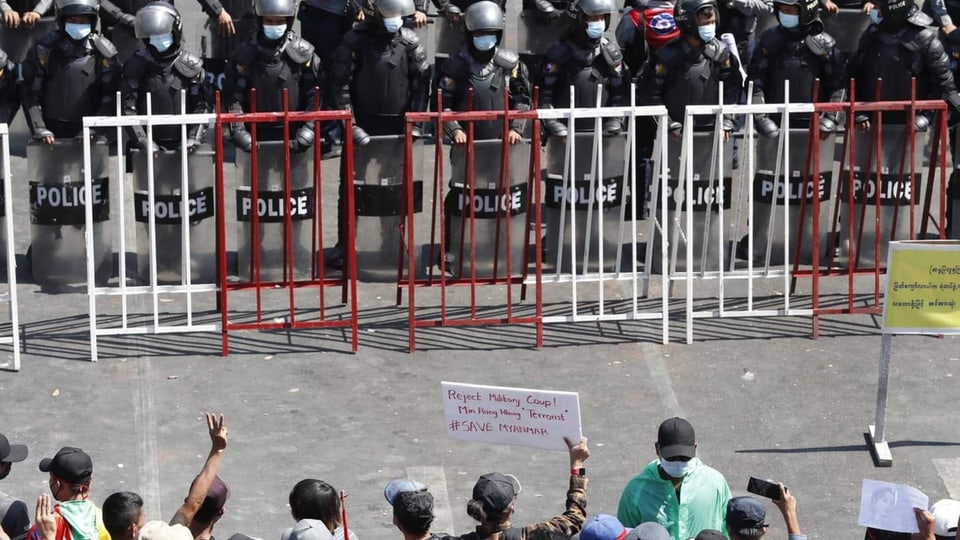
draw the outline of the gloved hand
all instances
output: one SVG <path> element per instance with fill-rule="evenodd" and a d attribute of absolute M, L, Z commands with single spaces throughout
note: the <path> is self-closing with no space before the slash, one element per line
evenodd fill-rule
<path fill-rule="evenodd" d="M 118 25 L 128 30 L 133 31 L 135 26 L 135 16 L 130 14 L 123 14 L 118 21 Z"/>
<path fill-rule="evenodd" d="M 352 136 L 354 143 L 360 146 L 364 146 L 370 143 L 370 137 L 368 133 L 362 128 L 355 124 L 352 127 Z"/>
<path fill-rule="evenodd" d="M 725 116 L 722 121 L 722 125 L 723 131 L 732 132 L 735 128 L 735 124 L 733 118 Z"/>
<path fill-rule="evenodd" d="M 819 122 L 819 128 L 822 133 L 833 133 L 836 129 L 836 119 L 829 114 L 821 114 Z"/>
<path fill-rule="evenodd" d="M 756 118 L 754 122 L 756 129 L 763 137 L 771 138 L 779 136 L 779 128 L 775 122 L 768 116 L 764 115 Z"/>
<path fill-rule="evenodd" d="M 917 132 L 926 132 L 930 125 L 930 121 L 928 117 L 921 114 L 916 114 L 914 121 L 914 127 Z"/>
<path fill-rule="evenodd" d="M 672 121 L 671 121 L 668 126 L 668 131 L 672 133 L 676 133 L 679 134 L 682 130 L 683 126 L 680 122 Z"/>
<path fill-rule="evenodd" d="M 157 153 L 160 149 L 159 146 L 154 142 L 150 142 L 148 145 L 148 140 L 145 138 L 137 141 L 137 147 L 143 152 Z"/>
<path fill-rule="evenodd" d="M 549 135 L 555 137 L 565 137 L 569 134 L 567 128 L 562 121 L 555 119 L 549 119 L 544 121 L 544 127 L 548 134 Z"/>
<path fill-rule="evenodd" d="M 231 138 L 236 148 L 245 152 L 251 152 L 253 142 L 251 134 L 246 129 L 239 129 L 237 130 L 233 130 Z"/>
<path fill-rule="evenodd" d="M 602 127 L 604 136 L 612 136 L 619 135 L 622 131 L 622 124 L 620 118 L 608 118 L 603 121 Z"/>
<path fill-rule="evenodd" d="M 36 130 L 34 134 L 34 139 L 39 140 L 43 140 L 48 138 L 53 140 L 54 135 L 51 131 L 45 128 L 41 128 Z"/>
<path fill-rule="evenodd" d="M 314 143 L 315 135 L 313 130 L 309 125 L 304 125 L 299 128 L 295 135 L 290 141 L 290 148 L 291 152 L 296 153 L 304 152 L 312 147 Z"/>
<path fill-rule="evenodd" d="M 552 3 L 548 0 L 534 0 L 535 7 L 542 13 L 550 16 L 559 15 L 556 10 Z"/>
<path fill-rule="evenodd" d="M 867 113 L 857 113 L 854 118 L 855 123 L 859 123 L 868 122 L 870 119 L 870 115 Z"/>

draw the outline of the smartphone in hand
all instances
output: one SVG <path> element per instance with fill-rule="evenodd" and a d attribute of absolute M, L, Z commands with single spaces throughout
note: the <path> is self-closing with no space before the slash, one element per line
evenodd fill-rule
<path fill-rule="evenodd" d="M 774 500 L 780 500 L 781 496 L 779 486 L 778 484 L 754 477 L 750 477 L 748 482 L 747 491 Z"/>

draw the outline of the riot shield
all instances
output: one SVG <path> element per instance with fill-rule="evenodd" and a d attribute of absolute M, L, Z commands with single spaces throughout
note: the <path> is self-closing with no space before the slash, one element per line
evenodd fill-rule
<path fill-rule="evenodd" d="M 43 17 L 35 24 L 33 28 L 28 28 L 22 25 L 18 28 L 11 28 L 4 25 L 0 30 L 0 47 L 7 53 L 11 60 L 18 64 L 22 63 L 26 57 L 28 52 L 43 35 L 58 29 L 58 25 L 55 17 Z"/>
<path fill-rule="evenodd" d="M 361 280 L 379 282 L 396 281 L 399 267 L 406 276 L 408 266 L 406 258 L 401 258 L 401 250 L 414 257 L 419 278 L 424 272 L 423 247 L 428 238 L 427 233 L 430 229 L 430 215 L 423 212 L 423 173 L 422 160 L 418 159 L 420 143 L 415 141 L 413 156 L 414 230 L 418 232 L 417 245 L 405 248 L 400 228 L 406 196 L 402 184 L 404 161 L 398 156 L 404 156 L 404 135 L 371 136 L 369 144 L 354 147 L 355 238 L 357 278 Z"/>
<path fill-rule="evenodd" d="M 857 50 L 861 38 L 871 23 L 871 18 L 858 9 L 842 8 L 836 15 L 822 14 L 822 18 L 825 31 L 835 38 L 837 50 L 847 53 L 851 53 Z"/>
<path fill-rule="evenodd" d="M 521 274 L 524 269 L 524 257 L 527 244 L 526 215 L 529 205 L 528 191 L 530 146 L 528 141 L 509 146 L 507 178 L 501 184 L 502 145 L 500 140 L 474 140 L 472 164 L 468 158 L 465 145 L 452 146 L 450 151 L 451 175 L 450 187 L 444 203 L 446 220 L 446 269 L 457 277 L 469 277 L 475 274 L 479 278 L 502 278 Z M 469 172 L 472 165 L 473 189 Z M 510 259 L 508 268 L 508 251 Z"/>
<path fill-rule="evenodd" d="M 880 153 L 881 169 L 877 183 L 875 132 L 854 134 L 856 163 L 853 168 L 853 179 L 851 187 L 849 164 L 841 171 L 838 181 L 838 197 L 840 202 L 839 263 L 847 267 L 854 256 L 858 268 L 875 268 L 876 246 L 879 242 L 879 267 L 886 266 L 889 241 L 910 239 L 911 222 L 910 202 L 916 203 L 915 225 L 919 226 L 922 212 L 919 205 L 925 182 L 924 166 L 928 140 L 927 133 L 915 133 L 913 160 L 915 168 L 911 178 L 910 147 L 906 127 L 902 125 L 883 124 Z M 853 190 L 853 225 L 851 230 L 850 195 Z M 864 181 L 866 171 L 870 172 L 869 179 Z M 879 237 L 876 231 L 879 221 Z"/>
<path fill-rule="evenodd" d="M 725 221 L 730 222 L 729 210 L 738 193 L 728 159 L 724 159 L 724 168 L 721 172 L 717 167 L 717 151 L 714 132 L 693 133 L 693 144 L 691 149 L 683 149 L 679 143 L 669 144 L 668 151 L 669 178 L 652 182 L 652 199 L 657 208 L 654 218 L 659 221 L 661 216 L 661 200 L 660 189 L 667 189 L 667 221 L 655 228 L 654 237 L 647 248 L 652 250 L 651 273 L 662 273 L 661 258 L 662 235 L 666 235 L 668 243 L 667 252 L 670 273 L 692 271 L 715 271 L 720 269 L 719 251 L 721 245 L 731 240 L 719 220 L 720 200 L 722 195 Z M 689 209 L 686 204 L 686 185 L 688 173 L 692 176 L 693 192 Z M 724 157 L 730 156 L 732 142 L 720 142 L 719 149 Z M 684 150 L 692 152 L 692 171 L 686 171 L 685 154 Z M 687 211 L 692 212 L 693 229 L 686 231 Z M 686 255 L 687 243 L 692 243 L 693 261 L 688 261 Z"/>
<path fill-rule="evenodd" d="M 214 151 L 205 143 L 187 155 L 186 170 L 188 193 L 185 212 L 181 194 L 183 177 L 182 156 L 180 149 L 155 153 L 153 160 L 154 203 L 152 212 L 148 193 L 149 183 L 147 154 L 135 149 L 131 155 L 134 173 L 134 212 L 136 227 L 138 273 L 141 282 L 150 283 L 151 258 L 156 258 L 157 283 L 186 283 L 186 266 L 183 261 L 184 239 L 182 227 L 184 214 L 186 214 L 190 248 L 188 260 L 190 267 L 190 283 L 214 283 L 216 278 L 216 243 L 214 181 Z M 149 230 L 149 217 L 151 213 L 155 215 L 155 247 L 151 249 Z"/>
<path fill-rule="evenodd" d="M 544 180 L 544 215 L 547 233 L 544 241 L 545 265 L 558 267 L 562 273 L 569 273 L 575 268 L 577 274 L 601 271 L 616 271 L 626 231 L 624 226 L 625 206 L 629 196 L 624 174 L 625 136 L 600 137 L 590 133 L 576 133 L 572 149 L 568 147 L 568 138 L 549 138 L 546 149 L 546 166 Z M 601 242 L 603 247 L 603 262 L 599 260 Z"/>
<path fill-rule="evenodd" d="M 544 60 L 547 50 L 564 34 L 569 24 L 569 18 L 564 14 L 557 12 L 558 16 L 550 17 L 536 9 L 526 9 L 520 12 L 517 30 L 518 41 L 516 50 L 528 68 L 532 86 L 540 83 Z"/>
<path fill-rule="evenodd" d="M 316 257 L 315 218 L 317 206 L 313 184 L 314 175 L 313 152 L 294 153 L 290 155 L 290 201 L 284 201 L 284 146 L 282 141 L 262 141 L 258 143 L 257 162 L 257 197 L 252 197 L 252 154 L 237 150 L 235 161 L 236 165 L 237 183 L 235 214 L 240 227 L 240 236 L 238 242 L 238 273 L 243 281 L 252 281 L 257 275 L 254 265 L 254 245 L 259 245 L 259 281 L 280 281 L 284 279 L 284 271 L 289 263 L 293 264 L 294 279 L 311 279 Z M 286 261 L 286 245 L 284 231 L 284 218 L 287 213 L 291 222 L 293 261 Z M 254 208 L 259 221 L 258 229 L 253 228 Z"/>
<path fill-rule="evenodd" d="M 30 260 L 34 280 L 43 287 L 68 285 L 87 282 L 85 230 L 85 205 L 89 199 L 93 206 L 93 227 L 90 233 L 93 239 L 95 277 L 96 283 L 104 283 L 110 278 L 113 257 L 112 234 L 108 221 L 110 217 L 110 193 L 107 143 L 102 141 L 90 144 L 91 156 L 92 196 L 88 197 L 84 188 L 82 139 L 57 139 L 51 146 L 31 140 L 27 146 L 27 159 L 30 203 L 31 207 L 31 237 Z"/>
<path fill-rule="evenodd" d="M 796 258 L 797 232 L 801 230 L 799 260 L 800 264 L 811 264 L 813 259 L 813 241 L 815 229 L 820 233 L 821 256 L 825 255 L 827 225 L 830 208 L 828 204 L 833 192 L 833 137 L 825 141 L 819 141 L 819 163 L 809 169 L 811 183 L 804 187 L 805 163 L 811 136 L 808 129 L 792 129 L 788 132 L 780 132 L 787 137 L 789 148 L 789 183 L 783 178 L 783 158 L 780 138 L 770 138 L 762 137 L 757 140 L 756 167 L 753 183 L 754 209 L 752 226 L 753 238 L 753 249 L 750 258 L 755 266 L 766 265 L 769 250 L 769 265 L 785 265 L 787 255 L 792 263 Z M 745 236 L 738 246 L 738 256 L 745 259 L 750 247 Z M 784 231 L 784 200 L 789 200 L 789 227 Z M 814 227 L 812 204 L 819 205 L 820 222 L 818 227 Z M 800 204 L 805 198 L 803 221 L 801 223 Z M 785 247 L 789 243 L 789 252 L 785 254 Z M 745 206 L 747 202 L 745 196 L 741 202 Z"/>

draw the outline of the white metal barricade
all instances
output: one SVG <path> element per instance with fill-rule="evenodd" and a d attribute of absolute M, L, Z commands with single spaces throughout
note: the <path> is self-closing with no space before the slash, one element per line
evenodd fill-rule
<path fill-rule="evenodd" d="M 8 335 L 0 335 L 0 343 L 10 345 L 12 349 L 13 365 L 13 370 L 20 371 L 20 338 L 17 281 L 16 274 L 15 243 L 13 220 L 12 174 L 10 156 L 10 139 L 9 126 L 3 122 L 0 126 L 0 163 L 2 170 L 0 177 L 2 184 L 2 202 L 3 220 L 1 233 L 2 237 L 2 254 L 6 261 L 5 269 L 7 277 L 7 292 L 0 294 L 0 301 L 8 304 L 10 330 Z"/>
<path fill-rule="evenodd" d="M 558 119 L 567 121 L 569 127 L 562 162 L 562 173 L 553 175 L 548 169 L 546 182 L 556 182 L 553 190 L 545 190 L 548 209 L 553 204 L 555 215 L 548 219 L 545 245 L 556 247 L 548 255 L 555 268 L 543 270 L 542 284 L 569 284 L 571 303 L 570 312 L 543 316 L 543 323 L 589 322 L 639 320 L 662 320 L 663 343 L 669 342 L 669 298 L 664 294 L 658 310 L 642 310 L 638 299 L 649 295 L 650 265 L 639 268 L 639 217 L 646 200 L 646 187 L 638 180 L 641 166 L 636 155 L 637 121 L 643 119 L 656 119 L 658 124 L 652 168 L 666 175 L 665 159 L 668 119 L 665 106 L 637 107 L 633 96 L 630 107 L 600 107 L 602 92 L 597 91 L 598 101 L 596 107 L 537 110 L 540 120 Z M 626 138 L 604 139 L 601 126 L 605 118 L 627 118 Z M 588 135 L 589 152 L 579 152 L 574 121 L 585 118 L 594 120 L 594 131 Z M 612 281 L 628 284 L 630 291 L 626 310 L 622 303 L 608 300 L 605 284 Z M 604 171 L 604 148 L 622 153 L 622 163 L 615 163 L 622 173 L 608 178 Z M 578 165 L 578 153 L 590 156 L 587 166 Z M 661 276 L 661 288 L 668 287 L 667 276 Z M 617 227 L 615 234 L 605 230 L 605 225 Z M 550 201 L 553 192 L 560 193 Z M 610 213 L 614 219 L 604 219 Z M 535 277 L 526 281 L 533 284 Z"/>
<path fill-rule="evenodd" d="M 100 286 L 95 282 L 94 267 L 95 255 L 92 235 L 86 233 L 87 281 L 89 312 L 91 362 L 98 359 L 98 336 L 160 334 L 203 332 L 220 332 L 220 321 L 204 324 L 196 322 L 195 305 L 195 294 L 210 293 L 212 299 L 217 290 L 217 282 L 195 283 L 190 262 L 192 250 L 190 228 L 191 218 L 189 209 L 197 202 L 190 199 L 187 141 L 187 125 L 210 125 L 216 120 L 216 114 L 152 115 L 149 110 L 150 98 L 146 99 L 148 115 L 121 115 L 119 95 L 117 117 L 85 117 L 83 124 L 84 158 L 84 186 L 89 194 L 92 181 L 90 163 L 91 129 L 115 128 L 117 145 L 116 175 L 120 179 L 126 179 L 122 129 L 129 126 L 143 126 L 147 134 L 148 148 L 154 145 L 153 127 L 158 126 L 180 126 L 181 186 L 179 190 L 179 212 L 181 235 L 182 278 L 179 283 L 161 284 L 158 279 L 157 260 L 170 255 L 157 252 L 157 197 L 154 174 L 154 156 L 152 152 L 146 157 L 147 192 L 145 201 L 149 209 L 146 214 L 149 248 L 149 273 L 146 285 L 130 285 L 124 257 L 128 250 L 125 202 L 134 198 L 132 182 L 119 181 L 120 201 L 116 223 L 120 258 L 118 282 L 112 286 Z M 98 320 L 97 299 L 101 296 L 120 296 L 119 325 L 101 325 Z M 160 313 L 161 296 L 180 295 L 185 299 L 185 309 L 176 315 L 184 324 L 165 324 L 160 321 L 170 313 Z M 146 324 L 131 320 L 130 303 L 133 297 L 149 296 L 150 305 L 150 321 Z M 85 221 L 88 232 L 93 222 L 93 206 L 85 205 Z M 185 93 L 181 92 L 181 110 L 185 110 Z"/>

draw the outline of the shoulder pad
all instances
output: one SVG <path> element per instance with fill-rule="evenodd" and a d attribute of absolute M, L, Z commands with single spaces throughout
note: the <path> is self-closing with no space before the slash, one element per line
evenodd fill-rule
<path fill-rule="evenodd" d="M 916 29 L 916 33 L 908 33 L 904 36 L 905 38 L 903 45 L 909 51 L 913 52 L 925 49 L 933 40 L 937 39 L 936 31 L 928 28 L 924 28 L 920 29 Z"/>
<path fill-rule="evenodd" d="M 346 45 L 350 50 L 355 51 L 362 48 L 363 43 L 366 41 L 365 36 L 355 26 L 355 28 L 347 32 L 342 39 L 342 43 Z"/>
<path fill-rule="evenodd" d="M 919 9 L 913 9 L 909 16 L 908 16 L 906 21 L 918 27 L 924 28 L 934 25 L 934 20 L 930 16 Z"/>
<path fill-rule="evenodd" d="M 314 46 L 307 41 L 299 37 L 289 33 L 289 40 L 285 48 L 285 51 L 288 57 L 298 64 L 303 64 L 308 62 L 312 59 L 314 51 Z"/>
<path fill-rule="evenodd" d="M 729 56 L 730 52 L 724 44 L 716 39 L 714 39 L 704 45 L 703 53 L 706 58 L 719 62 L 724 61 Z"/>
<path fill-rule="evenodd" d="M 623 60 L 623 54 L 619 47 L 605 38 L 602 39 L 601 46 L 602 54 L 604 59 L 610 67 L 615 67 L 621 64 Z"/>
<path fill-rule="evenodd" d="M 498 47 L 497 52 L 492 61 L 498 66 L 506 70 L 511 71 L 519 64 L 519 55 L 515 52 Z"/>
<path fill-rule="evenodd" d="M 835 49 L 836 41 L 831 35 L 826 32 L 822 32 L 818 34 L 805 37 L 805 42 L 809 50 L 817 56 L 821 57 L 831 55 Z"/>
<path fill-rule="evenodd" d="M 406 49 L 413 49 L 420 45 L 419 34 L 415 30 L 402 26 L 399 32 L 400 43 L 402 43 Z"/>
<path fill-rule="evenodd" d="M 90 37 L 90 40 L 94 46 L 100 53 L 104 57 L 108 59 L 115 57 L 118 53 L 117 49 L 111 41 L 102 35 L 97 34 Z"/>
<path fill-rule="evenodd" d="M 177 71 L 187 79 L 192 79 L 203 72 L 203 67 L 202 60 L 197 56 L 192 53 L 182 50 L 174 64 Z"/>
<path fill-rule="evenodd" d="M 553 63 L 559 64 L 563 64 L 570 58 L 571 54 L 569 47 L 565 41 L 561 40 L 553 44 L 547 51 L 546 58 Z"/>

